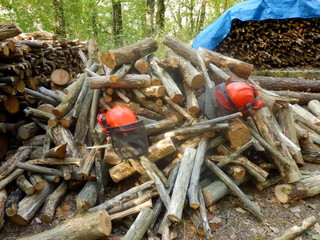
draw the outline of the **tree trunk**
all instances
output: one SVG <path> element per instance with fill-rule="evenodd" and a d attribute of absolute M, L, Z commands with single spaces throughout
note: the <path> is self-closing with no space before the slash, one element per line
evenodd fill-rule
<path fill-rule="evenodd" d="M 157 26 L 159 30 L 162 30 L 164 28 L 165 24 L 165 1 L 163 0 L 159 0 L 157 1 L 157 5 L 156 22 Z"/>
<path fill-rule="evenodd" d="M 122 45 L 122 33 L 123 29 L 122 16 L 122 10 L 121 1 L 117 0 L 112 0 L 113 18 L 113 32 L 114 42 L 118 45 Z"/>
<path fill-rule="evenodd" d="M 67 36 L 66 35 L 65 24 L 64 10 L 63 7 L 64 1 L 62 0 L 53 0 L 53 3 L 55 15 L 55 33 L 60 36 L 63 37 Z"/>

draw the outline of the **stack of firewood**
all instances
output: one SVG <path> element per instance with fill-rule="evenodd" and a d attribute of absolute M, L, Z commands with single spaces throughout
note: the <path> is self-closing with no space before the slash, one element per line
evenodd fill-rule
<path fill-rule="evenodd" d="M 132 45 L 99 54 L 95 40 L 88 40 L 88 58 L 82 55 L 85 71 L 65 89 L 64 96 L 56 89 L 42 88 L 47 98 L 40 99 L 51 112 L 29 107 L 24 110 L 29 123 L 20 126 L 17 132 L 23 143 L 13 154 L 8 153 L 0 169 L 0 210 L 0 227 L 7 219 L 21 225 L 27 224 L 37 215 L 42 222 L 51 222 L 54 218 L 56 209 L 63 198 L 70 190 L 81 189 L 75 200 L 77 209 L 74 215 L 81 213 L 52 229 L 23 239 L 48 239 L 53 235 L 58 239 L 72 238 L 77 239 L 95 239 L 112 234 L 111 222 L 139 213 L 123 239 L 141 239 L 149 228 L 149 234 L 161 234 L 164 239 L 169 239 L 170 225 L 190 215 L 200 233 L 209 238 L 213 237 L 205 209 L 232 190 L 260 221 L 266 218 L 238 186 L 249 180 L 254 181 L 259 191 L 280 181 L 288 185 L 277 185 L 276 195 L 282 203 L 318 194 L 320 189 L 318 176 L 303 175 L 299 169 L 307 161 L 318 161 L 311 153 L 319 152 L 319 142 L 320 128 L 316 120 L 319 115 L 311 117 L 305 114 L 306 110 L 295 104 L 296 99 L 283 98 L 264 89 L 249 78 L 253 65 L 204 49 L 195 50 L 174 37 L 166 37 L 164 43 L 168 48 L 165 58 L 159 59 L 154 54 L 159 45 L 153 38 L 146 38 Z M 223 81 L 236 81 L 248 81 L 256 85 L 266 106 L 247 117 L 238 113 L 207 120 L 199 109 L 197 97 L 206 90 Z M 115 153 L 110 139 L 96 122 L 97 113 L 106 111 L 117 105 L 127 106 L 144 122 L 150 145 L 147 152 L 140 158 L 123 160 Z M 105 187 L 112 182 L 116 184 L 130 177 L 137 185 L 111 198 L 105 199 Z M 315 115 L 319 110 L 319 102 L 314 102 L 310 109 Z M 270 179 L 269 174 L 272 169 L 276 169 L 279 175 Z M 53 98 L 58 104 L 52 105 Z M 33 94 L 37 99 L 40 95 Z"/>
<path fill-rule="evenodd" d="M 320 39 L 319 18 L 306 19 L 295 18 L 291 19 L 271 19 L 260 21 L 241 21 L 237 19 L 232 22 L 231 30 L 228 35 L 214 50 L 232 57 L 251 63 L 260 68 L 279 68 L 304 66 L 319 67 L 319 57 L 318 53 L 320 49 L 319 41 Z"/>
<path fill-rule="evenodd" d="M 39 103 L 38 98 L 33 95 L 38 93 L 34 90 L 39 90 L 42 94 L 41 89 L 44 87 L 63 90 L 65 86 L 68 86 L 72 79 L 76 78 L 78 73 L 83 72 L 84 67 L 79 54 L 79 50 L 86 52 L 85 47 L 78 41 L 69 41 L 65 39 L 56 39 L 55 35 L 44 31 L 40 31 L 31 33 L 21 33 L 21 29 L 17 25 L 12 23 L 0 24 L 0 118 L 3 123 L 0 128 L 0 142 L 3 147 L 0 151 L 0 158 L 2 158 L 7 148 L 8 140 L 4 135 L 18 128 L 23 122 L 23 121 L 18 124 L 12 124 L 12 119 L 21 118 L 24 109 L 28 106 L 34 106 Z M 57 100 L 51 99 L 50 103 L 54 106 L 58 104 Z M 64 95 L 61 91 L 60 98 Z"/>

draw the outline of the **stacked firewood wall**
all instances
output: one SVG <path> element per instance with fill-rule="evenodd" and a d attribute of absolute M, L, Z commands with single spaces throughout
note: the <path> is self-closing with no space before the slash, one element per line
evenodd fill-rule
<path fill-rule="evenodd" d="M 63 93 L 49 85 L 33 92 L 24 92 L 40 100 L 44 108 L 28 107 L 24 109 L 27 122 L 20 125 L 17 135 L 23 142 L 16 151 L 7 153 L 0 168 L 0 229 L 7 220 L 20 225 L 30 224 L 37 215 L 42 222 L 49 223 L 55 218 L 56 210 L 65 195 L 76 189 L 80 191 L 75 200 L 76 210 L 73 217 L 49 230 L 23 239 L 50 239 L 53 235 L 58 239 L 67 239 L 71 231 L 73 239 L 97 239 L 108 235 L 125 239 L 142 239 L 149 228 L 150 237 L 160 234 L 163 239 L 169 239 L 172 224 L 188 217 L 192 219 L 201 236 L 211 240 L 214 236 L 205 209 L 233 190 L 259 222 L 266 218 L 263 213 L 237 186 L 252 180 L 260 191 L 273 184 L 285 183 L 276 187 L 276 195 L 283 203 L 319 194 L 320 190 L 318 175 L 307 173 L 303 176 L 299 168 L 307 161 L 319 162 L 311 153 L 320 151 L 319 102 L 313 102 L 308 111 L 296 104 L 296 99 L 280 97 L 262 88 L 249 78 L 253 65 L 215 52 L 203 49 L 196 50 L 175 38 L 167 36 L 163 43 L 168 47 L 165 58 L 157 58 L 155 54 L 159 43 L 150 37 L 128 46 L 99 53 L 95 39 L 88 40 L 88 56 L 80 54 L 86 70 L 73 82 L 67 83 Z M 197 96 L 220 82 L 248 81 L 257 87 L 266 106 L 251 115 L 244 116 L 240 112 L 208 120 L 204 117 L 199 108 Z M 110 137 L 106 136 L 96 121 L 97 113 L 106 111 L 117 105 L 129 107 L 144 123 L 149 140 L 148 150 L 143 156 L 133 159 L 122 159 L 115 153 Z M 139 214 L 124 236 L 115 236 L 110 224 L 133 214 Z M 119 184 L 126 179 L 131 179 L 132 186 L 126 186 L 127 190 L 106 199 L 105 187 Z M 271 171 L 278 173 L 275 178 L 268 177 Z"/>
<path fill-rule="evenodd" d="M 252 63 L 258 68 L 279 68 L 305 66 L 319 67 L 320 33 L 320 22 L 319 18 L 304 19 L 296 18 L 291 19 L 283 19 L 279 20 L 271 19 L 260 21 L 241 21 L 237 19 L 232 22 L 231 30 L 228 35 L 214 50 L 219 52 L 246 62 Z"/>

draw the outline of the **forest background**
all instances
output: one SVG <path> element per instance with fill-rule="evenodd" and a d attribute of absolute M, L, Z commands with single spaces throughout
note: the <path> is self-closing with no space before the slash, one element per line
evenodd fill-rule
<path fill-rule="evenodd" d="M 169 34 L 176 37 L 185 42 L 189 42 L 205 27 L 215 20 L 229 8 L 241 0 L 18 0 L 17 0 L 0 0 L 0 22 L 16 22 L 24 32 L 29 32 L 36 31 L 40 29 L 57 34 L 59 38 L 78 39 L 84 41 L 90 38 L 95 38 L 99 43 L 100 49 L 109 49 L 116 48 L 130 44 L 149 36 L 154 38 L 159 41 L 164 37 Z"/>

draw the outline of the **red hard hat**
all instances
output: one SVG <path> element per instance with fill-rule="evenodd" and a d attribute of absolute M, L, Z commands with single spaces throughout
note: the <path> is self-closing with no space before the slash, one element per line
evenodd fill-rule
<path fill-rule="evenodd" d="M 110 127 L 116 127 L 131 124 L 138 121 L 138 120 L 136 116 L 128 107 L 122 106 L 116 106 L 111 109 L 107 111 L 106 115 L 107 123 Z"/>
<path fill-rule="evenodd" d="M 228 84 L 223 83 L 218 85 L 221 85 L 216 88 L 216 97 L 220 105 L 225 108 L 231 110 L 241 111 L 243 113 L 247 113 L 247 110 L 250 109 L 257 110 L 263 107 L 263 102 L 259 99 L 258 94 L 258 90 L 252 85 L 245 82 L 232 82 Z"/>

